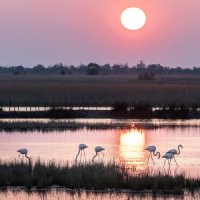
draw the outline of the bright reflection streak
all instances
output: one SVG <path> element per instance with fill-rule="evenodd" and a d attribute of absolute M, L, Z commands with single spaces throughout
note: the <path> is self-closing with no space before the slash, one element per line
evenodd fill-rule
<path fill-rule="evenodd" d="M 124 132 L 121 132 L 120 137 L 120 156 L 121 160 L 127 167 L 133 165 L 134 165 L 138 168 L 142 168 L 144 165 L 144 153 L 145 139 L 145 135 L 143 131 L 141 131 L 134 129 L 129 130 Z"/>

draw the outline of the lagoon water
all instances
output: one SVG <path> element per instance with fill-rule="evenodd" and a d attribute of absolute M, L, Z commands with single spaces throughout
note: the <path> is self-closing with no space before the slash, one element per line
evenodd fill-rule
<path fill-rule="evenodd" d="M 168 170 L 168 165 L 163 169 L 164 158 L 157 160 L 155 156 L 156 165 L 154 166 L 151 161 L 147 165 L 148 153 L 144 151 L 144 148 L 150 145 L 155 145 L 162 156 L 168 149 L 177 148 L 177 144 L 182 144 L 184 148 L 181 150 L 181 154 L 176 156 L 179 167 L 172 161 L 172 173 L 185 172 L 188 176 L 192 176 L 194 177 L 199 176 L 200 162 L 200 127 L 194 127 L 195 123 L 200 124 L 199 120 L 186 121 L 171 121 L 171 123 L 176 123 L 182 125 L 185 123 L 193 126 L 192 127 L 188 126 L 182 129 L 182 126 L 175 128 L 163 128 L 151 130 L 135 129 L 134 128 L 125 130 L 118 129 L 112 130 L 90 130 L 84 129 L 76 130 L 54 131 L 45 132 L 37 131 L 33 131 L 21 132 L 17 131 L 11 132 L 6 132 L 2 131 L 0 134 L 0 159 L 7 160 L 18 159 L 17 149 L 24 148 L 28 148 L 30 156 L 35 160 L 39 158 L 46 161 L 53 160 L 57 162 L 66 162 L 73 163 L 78 151 L 78 146 L 81 142 L 87 144 L 89 148 L 85 149 L 86 155 L 86 161 L 90 161 L 95 154 L 94 149 L 96 145 L 100 145 L 105 148 L 104 155 L 106 156 L 97 159 L 96 162 L 103 160 L 106 162 L 116 160 L 114 161 L 122 163 L 129 167 L 136 167 L 137 170 L 142 170 L 148 167 L 152 169 L 164 171 L 164 172 Z M 154 120 L 153 123 L 170 123 L 170 121 L 164 121 Z M 84 160 L 82 155 L 81 162 L 85 161 Z M 91 122 L 91 123 L 95 123 L 95 119 Z M 104 122 L 109 123 L 108 119 Z"/>
<path fill-rule="evenodd" d="M 104 157 L 98 158 L 97 157 L 96 162 L 102 161 L 106 162 L 113 161 L 123 164 L 127 167 L 134 168 L 139 171 L 149 169 L 152 171 L 160 171 L 164 173 L 168 173 L 175 174 L 184 172 L 187 176 L 196 177 L 200 176 L 200 133 L 199 120 L 176 121 L 152 120 L 152 122 L 157 124 L 161 123 L 181 125 L 180 127 L 174 128 L 165 128 L 146 130 L 148 129 L 137 129 L 133 128 L 124 130 L 120 129 L 111 130 L 92 130 L 82 129 L 78 130 L 52 131 L 47 132 L 35 131 L 20 132 L 18 131 L 10 132 L 0 131 L 0 160 L 8 160 L 19 159 L 18 156 L 17 149 L 24 148 L 28 148 L 29 154 L 33 160 L 37 160 L 39 157 L 41 160 L 48 161 L 53 160 L 60 163 L 68 162 L 73 163 L 78 151 L 78 145 L 83 142 L 89 146 L 85 151 L 86 155 L 86 161 L 90 162 L 95 153 L 94 149 L 96 145 L 100 145 L 106 149 L 104 152 Z M 44 200 L 73 199 L 144 199 L 144 200 L 153 198 L 149 196 L 143 198 L 137 197 L 132 198 L 126 195 L 116 196 L 107 194 L 103 196 L 95 196 L 92 194 L 86 198 L 85 193 L 80 197 L 76 195 L 74 196 L 64 192 L 60 193 L 59 197 L 55 196 L 55 190 L 53 193 L 49 194 L 45 197 L 38 197 L 38 194 L 34 194 L 30 195 L 25 192 L 16 193 L 15 199 L 25 200 L 46 199 Z M 162 156 L 168 149 L 177 148 L 177 144 L 182 144 L 184 148 L 181 150 L 181 154 L 176 156 L 179 167 L 172 161 L 172 166 L 169 171 L 168 164 L 163 169 L 164 158 L 154 159 L 156 163 L 154 166 L 151 160 L 147 163 L 149 153 L 144 151 L 144 148 L 150 145 L 155 145 Z M 0 193 L 0 199 L 13 199 L 13 192 L 8 192 L 6 198 L 5 197 L 5 193 Z M 104 123 L 109 123 L 113 120 L 105 119 Z M 183 199 L 194 199 L 186 195 Z M 179 199 L 179 197 L 169 197 L 169 199 Z M 79 162 L 85 162 L 83 156 Z M 137 121 L 138 120 L 132 120 L 133 126 Z M 92 123 L 95 123 L 95 120 L 87 120 Z M 192 126 L 181 126 L 186 124 Z"/>

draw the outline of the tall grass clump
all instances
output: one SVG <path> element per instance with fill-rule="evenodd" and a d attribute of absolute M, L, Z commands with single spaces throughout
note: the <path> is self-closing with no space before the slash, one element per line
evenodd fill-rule
<path fill-rule="evenodd" d="M 80 122 L 70 121 L 66 123 L 67 122 L 57 121 L 50 121 L 46 123 L 42 122 L 38 122 L 30 121 L 31 122 L 26 121 L 22 122 L 17 122 L 14 121 L 10 122 L 0 122 L 0 131 L 4 130 L 5 131 L 29 131 L 27 130 L 32 131 L 37 130 L 42 131 L 61 130 L 74 130 L 86 128 L 89 129 L 102 129 L 106 130 L 107 129 L 126 128 L 130 128 L 130 124 L 128 123 L 122 123 L 118 122 L 108 123 L 98 122 L 94 123 Z"/>
<path fill-rule="evenodd" d="M 154 173 L 147 171 L 145 172 L 135 173 L 134 168 L 131 172 L 126 168 L 124 166 L 120 166 L 114 163 L 75 163 L 69 166 L 69 163 L 61 164 L 53 162 L 44 163 L 39 160 L 33 164 L 30 161 L 29 163 L 13 161 L 7 162 L 0 161 L 0 187 L 7 186 L 23 186 L 28 188 L 32 187 L 41 188 L 48 188 L 55 185 L 62 187 L 74 189 L 80 189 L 82 188 L 87 189 L 100 190 L 109 188 L 113 188 L 118 190 L 123 189 L 133 190 L 136 191 L 147 190 L 151 191 L 155 193 L 162 191 L 172 191 L 175 193 L 181 193 L 184 189 L 188 189 L 192 190 L 200 187 L 200 179 L 188 179 L 182 174 L 174 176 L 167 175 L 159 172 Z"/>
<path fill-rule="evenodd" d="M 37 161 L 33 169 L 33 185 L 34 185 L 40 188 L 47 187 L 53 185 L 58 185 L 63 187 L 72 188 L 100 189 L 104 189 L 106 185 L 106 187 L 119 188 L 120 184 L 120 180 L 123 179 L 122 175 L 117 168 L 116 164 L 106 164 L 100 163 L 94 164 L 90 163 L 86 164 L 74 164 L 71 166 L 67 163 L 63 166 L 54 162 L 50 162 L 47 164 L 42 163 L 41 161 Z"/>
<path fill-rule="evenodd" d="M 11 186 L 9 185 L 16 186 L 23 185 L 27 186 L 27 187 L 31 185 L 31 178 L 32 168 L 32 164 L 31 162 L 27 163 L 23 162 L 18 162 L 15 160 L 11 162 L 6 162 L 0 161 L 0 186 Z"/>

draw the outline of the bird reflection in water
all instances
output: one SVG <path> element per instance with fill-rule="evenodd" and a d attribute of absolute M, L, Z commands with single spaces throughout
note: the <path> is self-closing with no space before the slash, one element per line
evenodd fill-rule
<path fill-rule="evenodd" d="M 136 167 L 137 169 L 141 169 L 143 168 L 145 163 L 144 156 L 145 135 L 142 130 L 135 129 L 131 129 L 129 130 L 128 130 L 120 132 L 120 160 L 127 168 Z"/>

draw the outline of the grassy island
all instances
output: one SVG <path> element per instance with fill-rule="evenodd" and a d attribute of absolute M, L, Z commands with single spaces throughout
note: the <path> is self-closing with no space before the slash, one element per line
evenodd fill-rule
<path fill-rule="evenodd" d="M 144 172 L 136 173 L 133 168 L 131 171 L 127 169 L 123 166 L 120 166 L 114 163 L 86 163 L 82 164 L 78 163 L 74 163 L 73 165 L 65 164 L 57 164 L 53 162 L 44 163 L 39 160 L 35 162 L 35 164 L 23 162 L 17 162 L 16 160 L 7 162 L 5 161 L 0 161 L 0 187 L 17 186 L 23 186 L 27 188 L 35 187 L 39 189 L 44 188 L 48 188 L 56 185 L 60 187 L 75 189 L 83 189 L 101 190 L 110 188 L 111 189 L 117 189 L 115 190 L 125 189 L 133 191 L 141 191 L 147 190 L 153 193 L 163 193 L 171 191 L 172 194 L 181 194 L 185 189 L 190 190 L 196 189 L 200 187 L 200 180 L 198 177 L 197 179 L 187 178 L 182 174 L 174 176 L 163 174 L 159 172 L 154 173 L 148 172 Z"/>

